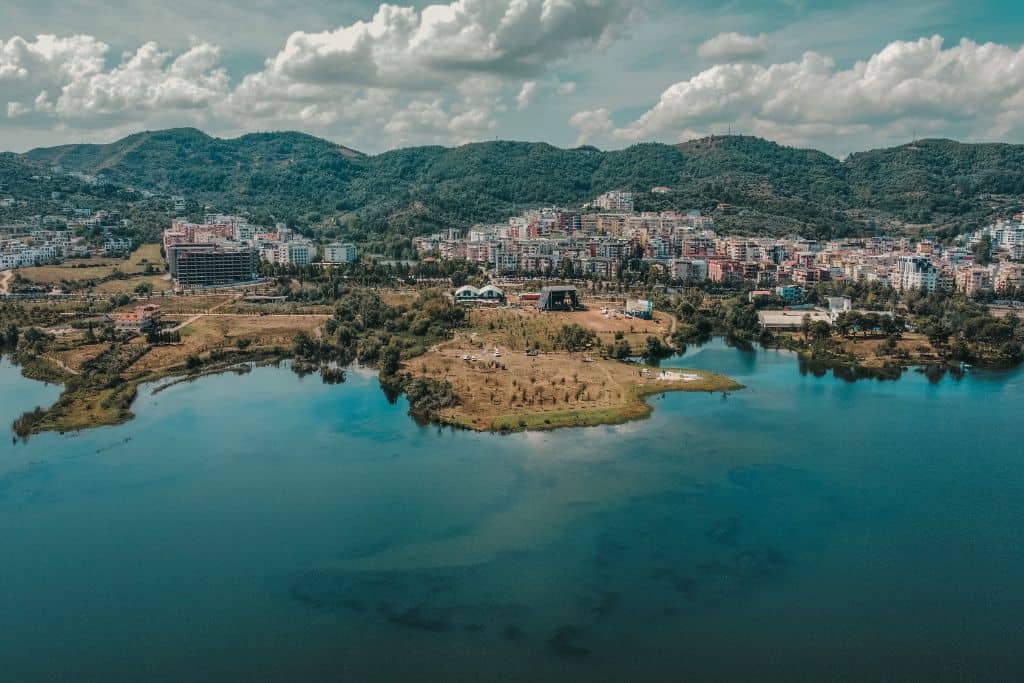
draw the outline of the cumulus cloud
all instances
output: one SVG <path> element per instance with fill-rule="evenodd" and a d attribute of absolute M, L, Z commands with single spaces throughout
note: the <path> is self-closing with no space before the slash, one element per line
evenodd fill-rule
<path fill-rule="evenodd" d="M 176 56 L 160 49 L 156 43 L 147 43 L 133 53 L 123 55 L 121 63 L 110 69 L 106 68 L 107 45 L 89 36 L 58 38 L 54 36 L 38 36 L 33 42 L 16 37 L 0 45 L 0 81 L 8 118 L 29 118 L 45 123 L 54 119 L 85 125 L 109 125 L 113 120 L 152 113 L 165 114 L 176 111 L 190 110 L 202 116 L 228 92 L 228 75 L 218 64 L 220 56 L 217 47 L 204 43 L 196 43 L 188 50 Z"/>
<path fill-rule="evenodd" d="M 980 44 L 967 40 L 945 49 L 941 36 L 907 42 L 895 41 L 867 60 L 858 62 L 848 69 L 838 69 L 832 59 L 813 52 L 805 53 L 799 61 L 768 65 L 737 63 L 716 65 L 665 90 L 656 105 L 633 122 L 612 132 L 618 141 L 676 137 L 684 131 L 720 129 L 730 123 L 735 128 L 796 144 L 819 144 L 834 151 L 841 143 L 835 136 L 863 136 L 910 133 L 912 129 L 974 139 L 1024 133 L 1024 50 L 991 43 Z"/>
<path fill-rule="evenodd" d="M 578 112 L 571 117 L 569 121 L 570 125 L 580 131 L 575 144 L 579 145 L 590 144 L 596 141 L 604 139 L 615 128 L 609 110 L 601 108 L 594 110 L 589 110 Z"/>
<path fill-rule="evenodd" d="M 552 60 L 563 57 L 582 44 L 609 44 L 632 10 L 616 0 L 458 0 L 446 5 L 434 4 L 419 10 L 382 4 L 370 21 L 362 21 L 330 31 L 316 33 L 294 32 L 277 55 L 267 60 L 266 71 L 268 77 L 313 84 L 346 84 L 367 86 L 427 88 L 472 74 L 484 73 L 520 77 L 540 74 Z"/>
<path fill-rule="evenodd" d="M 401 142 L 435 141 L 442 129 L 437 118 L 443 114 L 458 123 L 458 140 L 496 128 L 495 115 L 503 108 L 498 97 L 482 98 L 468 95 L 463 83 L 488 81 L 513 89 L 517 109 L 526 109 L 542 91 L 538 78 L 555 62 L 583 46 L 606 45 L 616 37 L 634 10 L 615 0 L 458 0 L 421 9 L 382 4 L 371 19 L 320 33 L 294 32 L 277 54 L 267 60 L 263 70 L 247 76 L 232 95 L 231 104 L 238 112 L 251 112 L 260 118 L 291 119 L 296 109 L 305 110 L 311 102 L 342 102 L 368 92 L 389 93 L 398 104 L 394 112 L 395 122 L 385 130 L 402 134 Z M 416 115 L 421 116 L 422 126 L 415 126 Z"/>
<path fill-rule="evenodd" d="M 524 82 L 517 96 L 517 108 L 520 110 L 526 109 L 532 102 L 537 92 L 537 81 L 529 81 Z"/>
<path fill-rule="evenodd" d="M 575 92 L 577 85 L 574 81 L 560 81 L 557 77 L 546 81 L 527 81 L 523 83 L 516 98 L 517 109 L 521 111 L 527 108 L 536 101 L 538 97 L 547 97 L 553 94 L 564 97 Z"/>
<path fill-rule="evenodd" d="M 704 42 L 697 48 L 698 56 L 702 59 L 713 62 L 738 62 L 756 60 L 766 55 L 769 47 L 767 35 L 763 33 L 757 36 L 745 35 L 734 32 L 724 32 Z"/>
<path fill-rule="evenodd" d="M 370 19 L 320 32 L 296 31 L 255 71 L 243 76 L 234 88 L 220 62 L 219 48 L 199 41 L 180 54 L 172 54 L 149 41 L 111 67 L 108 45 L 90 36 L 15 38 L 0 42 L 0 113 L 24 126 L 64 126 L 70 129 L 117 129 L 121 124 L 139 126 L 163 122 L 204 124 L 218 131 L 293 126 L 359 143 L 364 135 L 372 140 L 372 146 L 465 140 L 490 133 L 509 102 L 524 109 L 544 92 L 569 92 L 574 87 L 551 77 L 552 65 L 581 49 L 605 46 L 618 36 L 635 10 L 619 0 L 457 0 L 418 8 L 381 4 Z"/>

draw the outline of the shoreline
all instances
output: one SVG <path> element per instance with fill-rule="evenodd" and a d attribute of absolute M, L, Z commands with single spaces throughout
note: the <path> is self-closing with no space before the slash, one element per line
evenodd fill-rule
<path fill-rule="evenodd" d="M 131 410 L 142 387 L 150 384 L 153 395 L 177 385 L 224 373 L 247 374 L 256 366 L 274 365 L 296 360 L 293 354 L 268 350 L 249 350 L 232 353 L 234 357 L 205 363 L 195 368 L 180 365 L 125 378 L 113 386 L 73 386 L 77 375 L 59 367 L 52 359 L 37 357 L 25 364 L 11 357 L 12 363 L 26 379 L 64 386 L 62 393 L 51 406 L 27 411 L 15 421 L 13 428 L 17 438 L 26 439 L 45 432 L 67 434 L 130 422 L 136 416 Z M 462 401 L 455 407 L 429 411 L 425 414 L 410 414 L 410 418 L 424 423 L 498 434 L 525 431 L 548 431 L 556 429 L 620 424 L 649 417 L 653 409 L 647 397 L 672 392 L 730 392 L 744 388 L 742 384 L 718 373 L 673 368 L 674 371 L 691 373 L 700 378 L 691 382 L 638 378 L 621 405 L 557 410 L 525 410 L 519 413 L 502 415 L 486 426 L 475 423 L 472 414 L 460 409 Z M 641 372 L 638 368 L 649 369 L 655 377 L 658 369 L 602 359 L 600 363 L 614 363 Z M 427 354 L 405 360 L 407 366 Z M 384 391 L 386 379 L 377 372 Z M 396 379 L 412 379 L 410 373 Z M 45 367 L 48 372 L 40 372 L 39 367 Z"/>
<path fill-rule="evenodd" d="M 154 395 L 174 386 L 225 373 L 246 374 L 254 368 L 297 360 L 293 354 L 279 348 L 237 350 L 224 354 L 231 357 L 208 361 L 193 369 L 183 364 L 126 378 L 113 387 L 68 388 L 77 376 L 51 358 L 38 356 L 25 363 L 11 357 L 12 363 L 26 379 L 65 386 L 56 402 L 35 415 L 27 432 L 18 433 L 17 423 L 34 413 L 30 409 L 14 422 L 17 438 L 26 439 L 45 432 L 64 434 L 127 423 L 136 417 L 131 410 L 141 386 L 152 385 Z M 462 396 L 457 405 L 408 416 L 418 422 L 484 433 L 503 434 L 622 424 L 649 418 L 654 410 L 649 397 L 677 392 L 700 393 L 729 393 L 743 389 L 744 385 L 721 373 L 674 367 L 665 370 L 675 373 L 689 373 L 701 379 L 690 381 L 656 379 L 662 368 L 602 358 L 592 364 L 612 364 L 615 368 L 637 374 L 618 405 L 586 406 L 567 409 L 527 409 L 483 417 L 468 409 Z M 764 349 L 791 351 L 799 371 L 821 377 L 830 374 L 847 381 L 870 379 L 895 382 L 910 369 L 928 375 L 930 370 L 939 371 L 939 377 L 963 372 L 957 364 L 942 358 L 922 363 L 909 360 L 873 365 L 864 364 L 864 358 L 844 355 L 814 356 L 815 349 L 792 344 L 758 344 Z M 416 379 L 410 369 L 429 355 L 429 351 L 403 362 L 403 372 L 396 376 L 398 381 Z M 996 371 L 1013 371 L 1017 366 L 979 364 L 973 365 L 977 369 Z M 580 359 L 569 353 L 550 353 L 544 355 L 579 363 Z M 376 371 L 384 391 L 386 379 Z M 646 379 L 641 376 L 646 369 L 652 376 Z"/>
<path fill-rule="evenodd" d="M 559 429 L 623 424 L 649 418 L 654 411 L 654 407 L 648 399 L 653 396 L 675 393 L 729 393 L 746 388 L 741 384 L 722 374 L 690 369 L 679 369 L 680 372 L 692 373 L 700 376 L 699 385 L 676 381 L 657 384 L 638 384 L 632 388 L 626 402 L 622 405 L 602 408 L 541 411 L 525 411 L 521 413 L 501 415 L 485 424 L 476 423 L 471 415 L 455 409 L 444 411 L 436 417 L 440 424 L 477 432 L 503 434 L 533 431 L 551 431 Z"/>

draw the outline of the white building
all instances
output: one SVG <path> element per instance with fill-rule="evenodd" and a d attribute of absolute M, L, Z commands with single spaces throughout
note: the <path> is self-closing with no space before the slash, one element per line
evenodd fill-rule
<path fill-rule="evenodd" d="M 323 260 L 327 263 L 350 263 L 357 260 L 357 250 L 355 245 L 347 243 L 332 243 L 324 246 L 324 255 Z"/>
<path fill-rule="evenodd" d="M 929 292 L 936 291 L 938 274 L 936 266 L 927 257 L 919 255 L 906 255 L 899 258 L 894 271 L 892 284 L 894 288 L 903 291 L 911 289 L 918 289 Z"/>
<path fill-rule="evenodd" d="M 634 209 L 634 196 L 632 192 L 611 191 L 600 196 L 594 200 L 593 205 L 606 211 L 623 212 L 631 213 Z"/>
<path fill-rule="evenodd" d="M 850 297 L 842 296 L 827 298 L 829 316 L 834 323 L 835 321 L 841 313 L 852 311 L 852 301 Z"/>
<path fill-rule="evenodd" d="M 312 262 L 315 256 L 315 246 L 309 242 L 301 241 L 292 241 L 277 245 L 275 262 L 283 264 L 287 264 L 299 266 L 308 265 Z"/>
<path fill-rule="evenodd" d="M 701 282 L 706 280 L 708 276 L 708 264 L 706 260 L 700 259 L 687 259 L 674 259 L 671 263 L 671 273 L 674 278 L 688 282 Z"/>
<path fill-rule="evenodd" d="M 104 244 L 104 252 L 108 255 L 122 254 L 131 251 L 133 243 L 131 238 L 108 238 Z"/>
<path fill-rule="evenodd" d="M 237 241 L 242 242 L 252 241 L 254 238 L 257 230 L 256 226 L 246 222 L 241 222 L 234 225 L 234 236 Z"/>

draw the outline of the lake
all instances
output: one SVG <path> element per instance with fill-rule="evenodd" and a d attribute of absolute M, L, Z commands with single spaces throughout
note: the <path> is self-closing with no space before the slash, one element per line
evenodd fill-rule
<path fill-rule="evenodd" d="M 70 435 L 45 434 L 14 444 L 8 425 L 23 411 L 54 401 L 58 389 L 24 379 L 6 360 L 0 362 L 0 552 L 0 680 L 142 681 L 256 680 L 443 681 L 1014 680 L 1024 679 L 1024 530 L 1024 449 L 1021 430 L 1024 372 L 972 372 L 930 380 L 910 370 L 899 381 L 847 381 L 801 374 L 793 354 L 780 351 L 738 351 L 717 341 L 661 364 L 722 371 L 748 386 L 732 395 L 674 393 L 654 398 L 652 418 L 624 425 L 500 436 L 415 426 L 402 401 L 389 405 L 372 372 L 351 371 L 345 384 L 333 386 L 275 367 L 207 378 L 139 396 L 132 423 Z"/>

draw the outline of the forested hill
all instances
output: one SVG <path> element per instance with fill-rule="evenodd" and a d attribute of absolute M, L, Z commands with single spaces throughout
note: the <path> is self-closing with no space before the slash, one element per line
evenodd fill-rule
<path fill-rule="evenodd" d="M 640 144 L 615 152 L 588 147 L 563 150 L 544 143 L 488 142 L 456 147 L 415 147 L 369 156 L 318 138 L 294 132 L 255 134 L 220 140 L 192 128 L 141 133 L 107 145 L 68 145 L 29 151 L 23 159 L 42 166 L 102 174 L 115 183 L 190 197 L 221 210 L 247 210 L 257 218 L 283 220 L 356 239 L 399 238 L 443 226 L 503 219 L 519 209 L 543 204 L 576 205 L 614 188 L 636 191 L 639 209 L 699 208 L 711 211 L 725 229 L 824 236 L 892 230 L 943 234 L 965 229 L 1018 207 L 1024 194 L 1024 145 L 964 144 L 946 140 L 925 140 L 894 148 L 858 153 L 842 162 L 821 152 L 791 148 L 749 136 L 712 137 L 676 145 Z M 669 192 L 651 193 L 654 187 L 670 188 Z"/>

